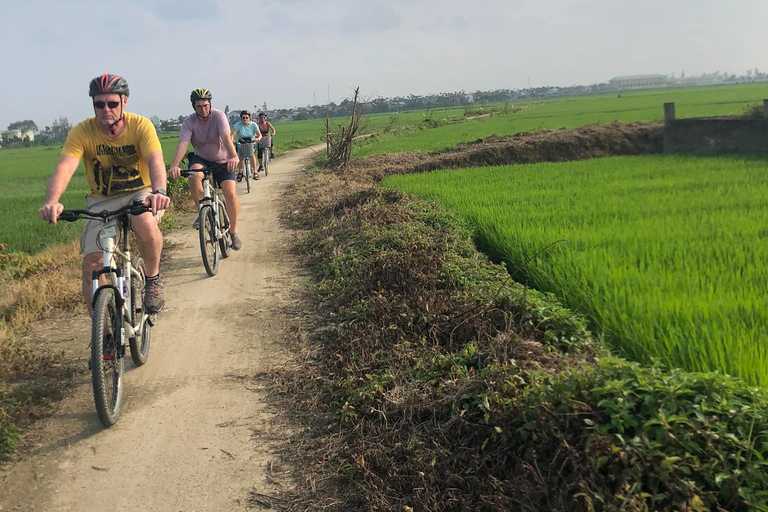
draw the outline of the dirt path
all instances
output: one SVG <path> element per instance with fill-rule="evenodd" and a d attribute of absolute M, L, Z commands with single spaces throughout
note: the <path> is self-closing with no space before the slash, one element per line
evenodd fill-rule
<path fill-rule="evenodd" d="M 175 244 L 163 266 L 167 306 L 153 332 L 149 362 L 137 369 L 128 357 L 126 367 L 126 397 L 120 422 L 106 431 L 95 415 L 87 368 L 83 368 L 82 384 L 57 409 L 56 414 L 29 434 L 37 442 L 21 460 L 0 468 L 0 511 L 219 511 L 259 510 L 268 504 L 252 500 L 253 496 L 279 494 L 279 475 L 274 475 L 276 446 L 289 435 L 275 418 L 253 376 L 287 359 L 283 343 L 296 319 L 304 279 L 287 248 L 290 234 L 278 222 L 277 202 L 285 184 L 297 176 L 311 149 L 291 152 L 273 161 L 270 176 L 257 182 L 249 195 L 240 184 L 242 250 L 222 261 L 217 277 L 209 278 L 202 267 L 196 230 L 177 230 L 168 239 Z M 88 340 L 77 339 L 85 351 Z"/>

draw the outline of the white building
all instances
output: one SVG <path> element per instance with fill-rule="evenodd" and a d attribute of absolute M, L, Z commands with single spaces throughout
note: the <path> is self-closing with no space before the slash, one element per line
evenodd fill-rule
<path fill-rule="evenodd" d="M 625 90 L 641 89 L 659 87 L 666 87 L 670 81 L 668 76 L 661 74 L 651 74 L 647 75 L 643 75 L 623 76 L 612 78 L 609 82 L 611 89 L 620 91 Z"/>
<path fill-rule="evenodd" d="M 35 132 L 32 130 L 27 130 L 23 132 L 17 129 L 0 132 L 0 136 L 4 141 L 21 140 L 28 139 L 29 141 L 33 141 L 35 137 Z"/>

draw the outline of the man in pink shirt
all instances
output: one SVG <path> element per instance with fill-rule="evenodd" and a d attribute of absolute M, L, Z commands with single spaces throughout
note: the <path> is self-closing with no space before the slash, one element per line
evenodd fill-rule
<path fill-rule="evenodd" d="M 199 88 L 192 91 L 190 99 L 195 112 L 185 118 L 180 132 L 179 143 L 175 152 L 169 174 L 175 179 L 181 175 L 179 165 L 186 154 L 189 144 L 193 145 L 195 151 L 188 154 L 189 169 L 202 169 L 220 166 L 226 163 L 226 169 L 214 170 L 213 177 L 225 196 L 227 213 L 231 224 L 232 246 L 233 250 L 240 250 L 243 244 L 238 234 L 239 199 L 236 193 L 236 168 L 239 160 L 230 133 L 230 127 L 224 112 L 211 108 L 212 95 L 208 89 Z M 192 198 L 198 206 L 203 194 L 202 177 L 190 176 L 189 181 Z M 194 227 L 199 228 L 197 220 Z"/>

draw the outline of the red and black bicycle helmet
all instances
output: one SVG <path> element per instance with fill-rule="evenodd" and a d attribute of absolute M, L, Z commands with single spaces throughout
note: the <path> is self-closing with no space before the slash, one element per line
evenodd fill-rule
<path fill-rule="evenodd" d="M 250 112 L 246 109 L 247 110 L 241 110 L 239 116 L 240 114 L 240 118 L 241 117 L 245 115 L 248 115 L 250 118 L 251 116 Z"/>
<path fill-rule="evenodd" d="M 100 94 L 115 94 L 129 96 L 129 88 L 125 79 L 118 75 L 104 74 L 95 78 L 90 82 L 89 91 L 89 96 L 93 97 Z"/>

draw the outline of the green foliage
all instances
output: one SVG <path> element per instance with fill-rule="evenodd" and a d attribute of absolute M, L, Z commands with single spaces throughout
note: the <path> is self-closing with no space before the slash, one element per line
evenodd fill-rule
<path fill-rule="evenodd" d="M 611 345 L 633 359 L 648 362 L 654 358 L 695 371 L 717 370 L 741 377 L 753 384 L 768 384 L 768 310 L 765 306 L 766 267 L 756 262 L 768 260 L 765 226 L 768 220 L 768 161 L 761 158 L 665 156 L 610 158 L 579 162 L 449 171 L 387 178 L 385 184 L 435 199 L 458 210 L 462 216 L 474 224 L 480 245 L 507 264 L 517 279 L 560 296 L 569 307 L 586 314 Z"/>
<path fill-rule="evenodd" d="M 493 445 L 509 443 L 523 449 L 535 449 L 541 453 L 565 444 L 585 454 L 590 473 L 596 475 L 582 491 L 593 503 L 602 502 L 599 508 L 614 509 L 624 501 L 646 510 L 678 510 L 684 505 L 690 510 L 753 510 L 768 506 L 768 395 L 762 390 L 747 387 L 740 381 L 717 374 L 696 374 L 678 370 L 668 371 L 658 366 L 644 367 L 618 359 L 604 358 L 598 364 L 573 368 L 556 375 L 536 375 L 521 397 L 517 390 L 501 385 L 490 391 L 486 401 L 491 412 L 489 421 L 505 433 L 491 441 Z"/>
<path fill-rule="evenodd" d="M 47 382 L 44 378 L 39 381 L 28 382 L 25 386 L 16 388 L 12 393 L 0 388 L 0 462 L 12 453 L 15 444 L 19 438 L 21 431 L 17 425 L 29 420 L 24 416 L 33 410 L 41 411 L 55 401 L 60 400 L 63 394 L 63 389 L 71 383 L 61 376 L 51 376 Z"/>
<path fill-rule="evenodd" d="M 13 452 L 13 448 L 20 435 L 19 429 L 13 424 L 6 424 L 0 423 L 0 462 L 2 460 Z"/>
<path fill-rule="evenodd" d="M 749 119 L 760 119 L 764 117 L 764 108 L 763 104 L 757 103 L 759 104 L 754 104 L 746 106 L 744 109 L 742 116 Z"/>
<path fill-rule="evenodd" d="M 33 120 L 25 120 L 13 122 L 8 125 L 8 130 L 20 130 L 24 132 L 28 130 L 31 130 L 35 132 L 39 130 L 36 124 Z"/>
<path fill-rule="evenodd" d="M 4 253 L 0 252 L 0 275 L 4 275 L 14 279 L 22 279 L 38 272 L 45 264 L 25 253 Z M 1 252 L 3 247 L 0 247 Z"/>

